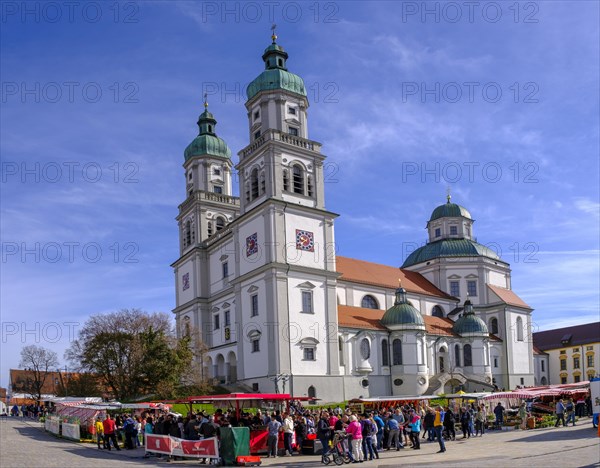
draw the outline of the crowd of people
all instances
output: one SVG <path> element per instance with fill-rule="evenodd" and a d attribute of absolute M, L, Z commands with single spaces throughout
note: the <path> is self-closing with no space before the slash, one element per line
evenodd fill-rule
<path fill-rule="evenodd" d="M 456 440 L 458 430 L 463 439 L 483 436 L 487 429 L 499 429 L 504 425 L 506 410 L 501 403 L 490 409 L 483 403 L 472 403 L 461 406 L 438 406 L 404 405 L 359 413 L 350 409 L 343 410 L 339 407 L 322 410 L 306 410 L 297 402 L 293 402 L 288 412 L 275 411 L 269 414 L 258 411 L 254 413 L 242 412 L 238 420 L 235 412 L 219 409 L 212 415 L 202 412 L 191 412 L 185 417 L 170 413 L 156 417 L 146 413 L 136 416 L 127 414 L 96 421 L 98 449 L 120 449 L 117 439 L 124 440 L 124 448 L 133 449 L 144 445 L 144 434 L 166 435 L 187 440 L 197 440 L 218 436 L 221 427 L 244 426 L 254 429 L 267 429 L 267 457 L 290 456 L 302 453 L 303 442 L 308 439 L 318 439 L 323 448 L 322 453 L 323 458 L 335 453 L 356 463 L 378 459 L 381 451 L 411 449 L 420 451 L 422 441 L 439 443 L 438 453 L 446 452 L 446 443 Z M 562 399 L 556 404 L 557 424 L 575 423 L 576 405 L 572 400 L 564 404 Z M 517 414 L 523 429 L 529 414 L 527 405 L 524 401 L 519 408 Z M 283 440 L 283 451 L 279 450 L 280 440 Z"/>
<path fill-rule="evenodd" d="M 575 401 L 571 398 L 565 400 L 560 399 L 556 402 L 555 409 L 556 418 L 555 427 L 557 427 L 562 423 L 563 427 L 568 426 L 570 422 L 574 427 L 576 424 L 576 417 L 583 417 L 585 414 L 591 417 L 593 413 L 592 406 L 591 395 L 586 398 Z M 594 419 L 593 426 L 597 427 L 596 417 Z"/>

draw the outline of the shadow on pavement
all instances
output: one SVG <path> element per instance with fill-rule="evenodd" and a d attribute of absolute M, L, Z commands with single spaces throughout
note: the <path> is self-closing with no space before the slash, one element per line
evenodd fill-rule
<path fill-rule="evenodd" d="M 535 434 L 512 440 L 507 441 L 508 443 L 515 442 L 533 442 L 554 441 L 558 441 L 596 439 L 598 438 L 596 430 L 587 426 L 580 429 L 572 427 L 561 427 L 541 433 Z"/>

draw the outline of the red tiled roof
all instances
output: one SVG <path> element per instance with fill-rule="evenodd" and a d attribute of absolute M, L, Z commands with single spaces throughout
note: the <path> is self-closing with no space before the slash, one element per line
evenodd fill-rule
<path fill-rule="evenodd" d="M 342 305 L 338 305 L 338 326 L 354 328 L 370 329 L 387 330 L 384 326 L 379 323 L 385 312 L 386 311 L 378 309 L 372 309 Z"/>
<path fill-rule="evenodd" d="M 547 350 L 574 346 L 600 342 L 600 321 L 586 324 L 538 332 L 533 333 L 533 337 L 534 345 L 541 350 L 545 351 Z M 563 340 L 567 341 L 563 344 Z"/>
<path fill-rule="evenodd" d="M 395 267 L 339 256 L 336 259 L 336 266 L 337 272 L 341 274 L 340 280 L 383 287 L 393 289 L 397 289 L 400 279 L 404 288 L 409 292 L 445 298 L 446 299 L 457 300 L 454 297 L 447 294 L 439 289 L 419 273 Z"/>
<path fill-rule="evenodd" d="M 503 302 L 509 305 L 530 309 L 532 308 L 527 304 L 515 293 L 511 290 L 488 284 L 488 288 Z"/>
<path fill-rule="evenodd" d="M 426 327 L 426 331 L 428 334 L 444 336 L 451 336 L 458 337 L 458 335 L 452 331 L 453 326 L 454 322 L 450 319 L 431 316 L 427 315 L 423 316 L 425 323 Z"/>
<path fill-rule="evenodd" d="M 379 310 L 343 305 L 338 305 L 338 322 L 340 326 L 354 328 L 382 330 L 387 330 L 380 322 L 385 312 L 384 310 Z M 449 319 L 430 316 L 423 316 L 428 334 L 446 336 L 459 336 L 452 332 L 453 321 Z"/>

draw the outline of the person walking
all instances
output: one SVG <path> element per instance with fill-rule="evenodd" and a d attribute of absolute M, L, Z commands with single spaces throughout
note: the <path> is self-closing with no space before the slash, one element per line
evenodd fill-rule
<path fill-rule="evenodd" d="M 268 453 L 267 458 L 272 457 L 277 458 L 277 454 L 279 433 L 282 426 L 280 422 L 277 420 L 274 414 L 271 417 L 271 421 L 268 423 L 267 428 L 268 433 L 267 442 Z"/>
<path fill-rule="evenodd" d="M 97 441 L 98 449 L 102 449 L 107 448 L 106 443 L 104 439 L 104 430 L 102 420 L 99 416 L 96 420 L 95 424 L 96 436 Z M 100 445 L 101 441 L 102 443 L 102 448 Z"/>
<path fill-rule="evenodd" d="M 301 414 L 297 414 L 296 420 L 294 425 L 294 429 L 296 436 L 296 448 L 299 454 L 303 453 L 302 452 L 303 443 L 307 436 L 307 426 L 304 418 Z"/>
<path fill-rule="evenodd" d="M 469 423 L 471 416 L 466 407 L 461 407 L 460 410 L 460 416 L 461 430 L 463 434 L 463 439 L 469 437 L 470 439 L 469 424 Z"/>
<path fill-rule="evenodd" d="M 420 450 L 420 442 L 419 438 L 421 429 L 421 419 L 419 415 L 417 415 L 414 409 L 411 408 L 409 418 L 409 426 L 411 431 L 410 434 L 410 438 L 413 444 L 412 448 L 415 450 Z"/>
<path fill-rule="evenodd" d="M 485 420 L 485 417 L 483 412 L 483 408 L 481 406 L 477 406 L 477 411 L 475 415 L 475 436 L 479 435 L 482 436 L 483 434 L 483 428 Z"/>
<path fill-rule="evenodd" d="M 501 429 L 503 425 L 503 421 L 505 410 L 505 409 L 499 401 L 497 405 L 494 409 L 494 413 L 496 418 L 496 428 Z"/>
<path fill-rule="evenodd" d="M 444 426 L 446 429 L 448 436 L 449 440 L 455 440 L 456 436 L 455 427 L 455 416 L 452 410 L 447 406 L 444 421 Z"/>
<path fill-rule="evenodd" d="M 346 432 L 351 435 L 352 439 L 351 438 L 352 456 L 354 459 L 353 463 L 358 463 L 363 461 L 363 453 L 361 448 L 362 442 L 362 431 L 360 423 L 357 421 L 357 417 L 354 415 L 350 415 L 350 423 L 347 428 Z"/>
<path fill-rule="evenodd" d="M 392 417 L 390 412 L 388 415 L 387 425 L 388 429 L 388 438 L 387 442 L 388 450 L 391 450 L 394 446 L 398 452 L 401 446 L 400 439 L 400 427 L 397 420 Z"/>
<path fill-rule="evenodd" d="M 570 421 L 571 422 L 572 420 L 572 425 L 575 426 L 575 406 L 572 398 L 569 398 L 565 408 L 567 417 L 566 419 L 566 423 L 567 427 Z"/>
<path fill-rule="evenodd" d="M 317 436 L 321 442 L 322 448 L 322 454 L 323 456 L 328 452 L 329 448 L 329 442 L 331 438 L 331 429 L 329 425 L 329 416 L 327 412 L 323 411 L 317 424 Z"/>
<path fill-rule="evenodd" d="M 379 414 L 379 411 L 375 411 L 373 418 L 378 430 L 376 435 L 377 451 L 381 451 L 383 447 L 382 442 L 383 444 L 383 439 L 385 423 Z"/>
<path fill-rule="evenodd" d="M 118 443 L 116 436 L 116 426 L 115 421 L 108 413 L 106 419 L 102 422 L 103 426 L 104 440 L 107 448 L 110 452 L 111 448 L 110 444 L 112 440 L 115 449 L 119 451 L 121 450 Z"/>
<path fill-rule="evenodd" d="M 525 401 L 522 401 L 518 411 L 518 416 L 520 419 L 520 429 L 525 431 L 526 427 L 527 409 L 527 405 Z"/>
<path fill-rule="evenodd" d="M 566 426 L 564 412 L 565 414 L 565 407 L 562 399 L 559 399 L 559 400 L 556 404 L 555 410 L 556 414 L 556 420 L 555 427 L 559 427 L 558 426 L 561 421 L 564 428 Z"/>
<path fill-rule="evenodd" d="M 434 431 L 439 443 L 440 449 L 437 453 L 442 453 L 446 451 L 443 435 L 442 436 L 445 413 L 442 407 L 438 406 L 435 411 L 433 426 Z"/>
<path fill-rule="evenodd" d="M 284 413 L 283 425 L 284 447 L 284 452 L 287 451 L 287 454 L 284 453 L 285 456 L 293 456 L 292 442 L 294 431 L 294 422 L 291 415 L 288 413 Z"/>

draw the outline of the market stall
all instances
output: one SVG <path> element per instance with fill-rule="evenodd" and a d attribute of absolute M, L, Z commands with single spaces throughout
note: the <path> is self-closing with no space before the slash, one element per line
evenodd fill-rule
<path fill-rule="evenodd" d="M 276 410 L 285 411 L 289 411 L 294 408 L 295 402 L 308 401 L 309 397 L 293 397 L 289 394 L 231 393 L 233 394 L 212 395 L 189 397 L 186 401 L 189 405 L 191 412 L 193 408 L 193 404 L 212 404 L 215 408 L 223 410 L 229 410 L 234 414 L 235 420 L 233 425 L 238 426 L 242 420 L 243 413 L 252 410 L 262 410 L 267 414 Z M 250 431 L 249 446 L 250 453 L 254 454 L 267 452 L 267 427 L 263 424 L 254 424 L 249 427 Z M 283 438 L 279 437 L 279 448 L 283 450 Z"/>
<path fill-rule="evenodd" d="M 409 404 L 422 407 L 427 406 L 429 400 L 442 398 L 434 395 L 422 395 L 420 396 L 388 396 L 365 398 L 358 398 L 349 400 L 348 405 L 351 410 L 358 413 L 362 413 L 367 410 L 379 410 L 398 407 Z"/>

